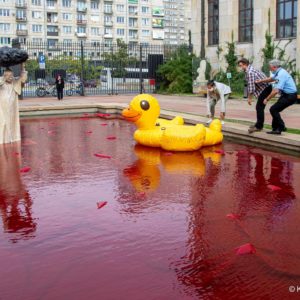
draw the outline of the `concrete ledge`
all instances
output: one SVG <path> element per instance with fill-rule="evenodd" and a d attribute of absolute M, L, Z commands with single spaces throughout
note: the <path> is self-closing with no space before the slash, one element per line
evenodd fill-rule
<path fill-rule="evenodd" d="M 235 140 L 252 144 L 256 146 L 271 148 L 278 151 L 291 151 L 295 156 L 300 156 L 300 135 L 285 133 L 279 136 L 269 135 L 264 132 L 258 132 L 251 134 L 248 133 L 248 126 L 240 124 L 227 122 L 223 127 L 223 132 L 224 136 Z M 20 107 L 20 117 L 59 115 L 77 114 L 84 113 L 101 113 L 120 114 L 121 112 L 127 105 L 118 103 L 112 103 L 90 104 L 69 104 L 45 106 L 38 105 L 34 106 Z M 200 123 L 205 124 L 206 118 L 196 115 L 163 110 L 162 109 L 160 118 L 171 119 L 180 114 L 184 119 L 186 124 L 195 124 Z"/>

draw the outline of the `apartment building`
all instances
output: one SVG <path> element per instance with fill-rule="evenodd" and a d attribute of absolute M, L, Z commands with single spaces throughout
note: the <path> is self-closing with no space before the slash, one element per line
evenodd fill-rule
<path fill-rule="evenodd" d="M 30 41 L 36 43 L 47 41 L 48 47 L 54 49 L 59 42 L 68 43 L 82 40 L 94 43 L 104 43 L 108 46 L 119 38 L 130 44 L 180 44 L 188 41 L 188 33 L 186 15 L 186 8 L 190 10 L 190 0 L 88 0 L 0 0 L 0 46 L 9 45 L 13 38 L 18 38 L 20 42 Z"/>
<path fill-rule="evenodd" d="M 238 55 L 250 58 L 257 67 L 261 66 L 262 60 L 262 49 L 265 44 L 265 34 L 268 29 L 273 37 L 276 45 L 283 49 L 285 47 L 286 57 L 297 60 L 297 68 L 300 69 L 300 20 L 298 17 L 300 13 L 300 5 L 297 0 L 203 0 L 205 8 L 204 14 L 205 48 L 205 53 L 207 58 L 215 69 L 225 66 L 224 54 L 226 53 L 226 43 L 231 41 L 232 35 L 237 45 L 237 51 Z M 199 55 L 201 46 L 201 0 L 192 0 L 192 41 L 194 45 L 195 54 Z"/>

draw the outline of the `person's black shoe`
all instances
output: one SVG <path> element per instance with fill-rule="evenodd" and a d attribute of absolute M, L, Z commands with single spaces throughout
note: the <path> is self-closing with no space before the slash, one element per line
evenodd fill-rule
<path fill-rule="evenodd" d="M 271 130 L 273 131 L 268 131 L 267 134 L 280 135 L 281 135 L 281 131 L 279 130 Z"/>

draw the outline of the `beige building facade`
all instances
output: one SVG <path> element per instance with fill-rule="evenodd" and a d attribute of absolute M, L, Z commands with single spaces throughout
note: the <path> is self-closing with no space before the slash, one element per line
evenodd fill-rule
<path fill-rule="evenodd" d="M 265 35 L 269 28 L 275 43 L 281 48 L 286 48 L 286 58 L 292 59 L 296 59 L 297 69 L 300 70 L 300 20 L 296 17 L 300 15 L 300 5 L 297 0 L 203 0 L 205 7 L 204 19 L 205 33 L 205 55 L 214 70 L 227 68 L 224 56 L 227 52 L 227 43 L 233 39 L 236 43 L 237 52 L 238 56 L 251 59 L 256 67 L 262 67 L 262 50 L 265 44 Z M 201 0 L 192 0 L 192 41 L 196 56 L 200 55 L 201 43 Z"/>
<path fill-rule="evenodd" d="M 188 42 L 188 31 L 186 30 L 187 16 L 186 10 L 190 10 L 190 0 L 0 0 L 0 46 L 9 45 L 13 38 L 17 38 L 22 42 L 28 41 L 38 43 L 46 41 L 49 47 L 55 48 L 57 43 L 63 42 L 67 43 L 81 41 L 110 44 L 121 38 L 127 43 L 138 44 L 180 44 Z"/>

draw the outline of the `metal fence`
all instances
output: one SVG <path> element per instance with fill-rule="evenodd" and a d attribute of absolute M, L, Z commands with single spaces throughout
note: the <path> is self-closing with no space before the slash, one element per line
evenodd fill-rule
<path fill-rule="evenodd" d="M 28 72 L 28 80 L 23 89 L 23 97 L 29 97 L 51 95 L 55 96 L 55 77 L 59 74 L 63 75 L 65 82 L 65 86 L 64 93 L 69 96 L 76 95 L 88 95 L 141 93 L 143 92 L 150 93 L 159 87 L 159 78 L 157 74 L 158 66 L 162 64 L 171 57 L 172 53 L 177 50 L 177 46 L 169 45 L 155 45 L 127 44 L 120 42 L 113 44 L 97 43 L 99 42 L 89 43 L 84 42 L 74 43 L 54 43 L 56 44 L 26 42 L 26 44 L 21 44 L 20 47 L 28 52 L 29 58 L 25 65 Z"/>

